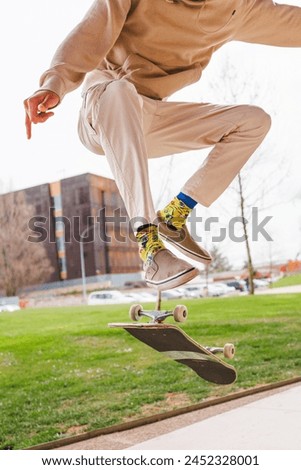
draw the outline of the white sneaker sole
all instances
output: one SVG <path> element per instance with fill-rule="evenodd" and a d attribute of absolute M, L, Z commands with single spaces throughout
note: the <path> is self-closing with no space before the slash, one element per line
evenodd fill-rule
<path fill-rule="evenodd" d="M 185 284 L 199 275 L 198 269 L 192 266 L 191 268 L 175 275 L 169 278 L 158 281 L 149 280 L 145 279 L 146 283 L 151 287 L 155 288 L 160 291 L 171 289 L 181 286 Z"/>

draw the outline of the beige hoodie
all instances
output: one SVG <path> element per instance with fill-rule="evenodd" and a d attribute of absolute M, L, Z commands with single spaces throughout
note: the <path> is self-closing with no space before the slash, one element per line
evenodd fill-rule
<path fill-rule="evenodd" d="M 301 47 L 301 8 L 287 5 L 277 5 L 271 0 L 95 0 L 91 7 L 83 19 L 71 32 L 59 47 L 54 56 L 50 69 L 43 74 L 40 80 L 41 89 L 48 89 L 57 93 L 62 99 L 65 94 L 75 89 L 85 80 L 84 89 L 108 79 L 125 77 L 136 86 L 139 93 L 157 99 L 166 98 L 176 91 L 200 79 L 203 70 L 208 64 L 213 53 L 225 43 L 234 40 L 282 46 Z"/>

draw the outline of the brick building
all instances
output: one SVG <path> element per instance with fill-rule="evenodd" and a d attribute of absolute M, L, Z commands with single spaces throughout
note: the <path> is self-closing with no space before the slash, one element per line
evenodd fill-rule
<path fill-rule="evenodd" d="M 35 214 L 35 221 L 30 225 L 33 232 L 37 231 L 43 238 L 43 243 L 54 270 L 53 274 L 49 277 L 49 282 L 68 279 L 75 279 L 81 277 L 80 243 L 82 243 L 85 265 L 86 276 L 90 276 L 113 273 L 126 273 L 137 272 L 141 270 L 141 263 L 138 253 L 137 246 L 129 229 L 128 217 L 114 181 L 110 179 L 87 173 L 55 182 L 25 189 L 21 191 L 24 195 L 27 203 L 33 207 Z"/>

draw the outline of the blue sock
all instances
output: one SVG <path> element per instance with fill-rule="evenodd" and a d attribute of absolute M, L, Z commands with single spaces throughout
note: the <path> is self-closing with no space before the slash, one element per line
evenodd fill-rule
<path fill-rule="evenodd" d="M 197 201 L 196 201 L 189 196 L 181 192 L 177 195 L 177 198 L 183 202 L 191 209 L 192 209 L 197 205 Z"/>

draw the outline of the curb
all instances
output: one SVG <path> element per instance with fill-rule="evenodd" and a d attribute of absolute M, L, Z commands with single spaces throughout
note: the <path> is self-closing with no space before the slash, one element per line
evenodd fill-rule
<path fill-rule="evenodd" d="M 226 403 L 238 399 L 264 392 L 273 390 L 301 382 L 301 377 L 296 377 L 288 380 L 255 387 L 245 390 L 233 393 L 226 396 L 208 400 L 196 404 L 162 413 L 146 417 L 120 424 L 98 429 L 84 433 L 33 446 L 24 450 L 51 450 L 68 445 L 105 435 L 129 430 L 146 425 L 155 423 L 170 418 L 178 416 L 195 411 Z"/>

